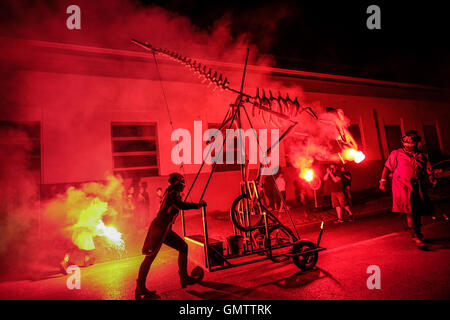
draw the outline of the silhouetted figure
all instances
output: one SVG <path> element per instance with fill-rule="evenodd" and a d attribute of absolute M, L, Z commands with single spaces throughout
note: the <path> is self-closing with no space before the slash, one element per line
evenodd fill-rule
<path fill-rule="evenodd" d="M 163 197 L 163 192 L 162 188 L 158 187 L 156 190 L 156 194 L 158 202 L 158 211 L 159 209 L 159 205 L 161 204 Z"/>
<path fill-rule="evenodd" d="M 148 226 L 149 214 L 150 198 L 149 194 L 147 190 L 147 182 L 142 182 L 140 188 L 136 203 L 136 208 L 139 227 L 146 227 Z"/>
<path fill-rule="evenodd" d="M 146 288 L 146 280 L 149 270 L 163 243 L 175 249 L 179 252 L 178 261 L 179 273 L 181 286 L 184 288 L 188 285 L 196 283 L 198 279 L 189 276 L 187 271 L 188 253 L 188 246 L 184 240 L 172 230 L 172 226 L 176 219 L 180 210 L 197 209 L 207 204 L 202 200 L 199 204 L 194 203 L 182 202 L 181 193 L 185 187 L 185 181 L 182 175 L 177 173 L 172 173 L 169 177 L 169 186 L 166 190 L 163 196 L 160 208 L 156 217 L 152 222 L 150 226 L 142 249 L 142 253 L 145 257 L 140 267 L 137 282 L 137 286 L 135 292 L 136 299 L 159 297 L 155 291 L 151 291 Z"/>
<path fill-rule="evenodd" d="M 343 185 L 343 191 L 347 202 L 350 207 L 352 206 L 352 199 L 351 190 L 352 176 L 350 172 L 344 167 L 346 166 L 342 166 L 341 169 L 342 173 Z"/>

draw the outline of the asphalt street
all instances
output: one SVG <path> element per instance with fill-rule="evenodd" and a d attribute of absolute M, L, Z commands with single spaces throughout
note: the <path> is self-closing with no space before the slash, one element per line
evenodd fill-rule
<path fill-rule="evenodd" d="M 404 216 L 400 214 L 388 213 L 358 218 L 355 222 L 347 222 L 343 224 L 326 223 L 321 245 L 328 249 L 319 254 L 319 260 L 314 270 L 302 273 L 291 261 L 276 263 L 269 260 L 220 271 L 206 273 L 202 282 L 184 289 L 180 287 L 177 271 L 177 252 L 164 246 L 153 264 L 147 284 L 149 288 L 156 290 L 163 300 L 220 300 L 225 299 L 248 300 L 306 300 L 329 299 L 347 300 L 372 299 L 450 299 L 450 293 L 450 224 L 440 214 L 449 212 L 450 203 L 440 203 L 439 214 L 435 219 L 426 216 L 424 230 L 429 247 L 429 251 L 423 251 L 416 248 L 405 228 Z M 134 299 L 135 280 L 142 256 L 138 256 L 120 260 L 101 263 L 80 269 L 80 289 L 68 289 L 67 284 L 68 276 L 55 274 L 43 279 L 16 281 L 8 281 L 0 283 L 0 299 Z M 380 288 L 369 289 L 367 285 L 368 279 L 371 275 L 370 266 L 378 266 Z M 317 240 L 318 230 L 309 228 L 298 230 L 304 239 Z M 196 265 L 190 260 L 189 269 Z"/>

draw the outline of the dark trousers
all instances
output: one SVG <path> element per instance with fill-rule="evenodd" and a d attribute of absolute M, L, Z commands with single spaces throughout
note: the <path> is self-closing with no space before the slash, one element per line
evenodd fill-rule
<path fill-rule="evenodd" d="M 286 191 L 285 190 L 278 192 L 278 191 L 276 192 L 275 203 L 276 207 L 279 209 L 281 209 L 283 205 L 283 200 L 285 203 L 286 199 Z"/>
<path fill-rule="evenodd" d="M 187 243 L 177 234 L 171 229 L 171 226 L 161 222 L 157 219 L 155 219 L 150 226 L 143 248 L 142 253 L 146 255 L 140 267 L 138 277 L 138 282 L 145 283 L 151 266 L 159 251 L 163 243 L 179 252 L 178 259 L 178 264 L 180 275 L 187 275 L 188 249 Z"/>
<path fill-rule="evenodd" d="M 411 212 L 413 213 L 407 213 L 406 216 L 407 224 L 408 228 L 413 236 L 419 237 L 422 235 L 421 230 L 421 225 L 422 227 L 421 221 L 422 219 L 420 214 L 416 212 Z"/>
<path fill-rule="evenodd" d="M 263 186 L 264 193 L 266 197 L 268 204 L 269 208 L 273 208 L 275 204 L 274 197 L 275 199 L 274 189 L 273 185 L 266 183 Z"/>

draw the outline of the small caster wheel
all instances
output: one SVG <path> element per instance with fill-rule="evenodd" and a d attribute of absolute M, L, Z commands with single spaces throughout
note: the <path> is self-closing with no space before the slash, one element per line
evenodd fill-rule
<path fill-rule="evenodd" d="M 318 260 L 318 252 L 314 252 L 312 253 L 300 254 L 293 257 L 293 263 L 302 271 L 307 271 L 313 269 L 316 264 Z M 308 251 L 309 250 L 316 249 L 316 245 L 312 242 L 307 240 L 302 240 L 294 245 L 292 249 L 292 253 L 296 254 Z"/>

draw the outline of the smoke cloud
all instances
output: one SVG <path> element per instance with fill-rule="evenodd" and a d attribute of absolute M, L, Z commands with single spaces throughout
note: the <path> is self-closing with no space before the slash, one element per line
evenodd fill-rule
<path fill-rule="evenodd" d="M 230 18 L 226 13 L 207 30 L 194 26 L 188 18 L 153 5 L 144 5 L 138 1 L 125 0 L 109 1 L 105 0 L 97 1 L 79 0 L 76 4 L 81 8 L 81 30 L 70 30 L 65 26 L 68 15 L 65 10 L 74 2 L 63 0 L 29 2 L 10 0 L 2 1 L 0 13 L 0 35 L 7 38 L 20 38 L 126 50 L 139 50 L 131 43 L 130 38 L 141 39 L 159 47 L 167 48 L 192 58 L 243 64 L 246 49 L 250 48 L 250 64 L 261 66 L 273 66 L 275 62 L 273 57 L 263 54 L 252 41 L 255 36 L 264 37 L 264 41 L 257 41 L 267 47 L 274 38 L 277 22 L 290 14 L 288 9 L 275 11 L 270 8 L 258 10 L 247 22 L 267 20 L 269 33 L 232 33 Z M 67 189 L 45 203 L 39 201 L 41 177 L 36 178 L 34 171 L 30 170 L 28 155 L 32 146 L 31 139 L 23 132 L 19 131 L 12 134 L 23 143 L 0 148 L 0 180 L 3 187 L 0 193 L 0 231 L 2 235 L 0 246 L 1 271 L 4 276 L 13 272 L 29 274 L 40 268 L 42 261 L 59 262 L 68 247 L 75 245 L 86 250 L 96 246 L 94 240 L 86 246 L 81 245 L 78 237 L 85 237 L 86 233 L 78 231 L 84 227 L 88 228 L 87 239 L 94 234 L 100 219 L 107 227 L 110 222 L 126 235 L 128 231 L 125 223 L 115 220 L 125 204 L 123 197 L 124 182 L 108 177 L 106 183 L 93 183 Z M 5 113 L 1 117 L 7 120 L 22 119 L 24 110 L 17 107 L 19 100 L 22 106 L 37 99 L 48 104 L 58 103 L 58 107 L 65 106 L 66 112 L 46 116 L 54 122 L 65 123 L 59 128 L 47 128 L 50 141 L 47 152 L 67 153 L 67 157 L 73 157 L 80 166 L 64 173 L 70 176 L 71 172 L 83 171 L 88 167 L 101 166 L 107 159 L 92 156 L 102 143 L 101 126 L 93 126 L 97 121 L 98 114 L 105 106 L 120 98 L 132 94 L 99 83 L 99 87 L 94 90 L 83 83 L 55 83 L 52 92 L 40 92 L 35 84 L 21 78 L 14 71 L 23 61 L 37 65 L 51 65 L 55 61 L 44 61 L 32 52 L 25 52 L 12 56 L 6 51 L 0 54 L 5 85 L 0 92 Z M 301 124 L 297 132 L 309 137 L 291 144 L 290 157 L 293 164 L 301 156 L 305 158 L 308 164 L 314 159 L 334 159 L 332 142 L 336 140 L 336 124 L 345 127 L 348 123 L 334 114 L 327 113 L 320 105 L 310 105 L 319 115 L 320 121 L 312 121 L 311 117 L 304 113 L 297 119 Z M 246 80 L 254 86 L 269 88 L 302 98 L 302 88 L 285 83 L 276 82 L 263 75 L 254 75 Z M 70 96 L 58 95 L 58 102 L 51 100 L 53 94 L 68 91 L 85 93 L 84 100 L 72 101 Z M 189 92 L 187 96 L 173 97 L 171 103 L 195 104 L 197 97 Z M 68 127 L 73 131 L 74 141 L 59 140 L 60 132 Z M 69 143 L 72 148 L 86 149 L 85 153 L 71 153 L 68 148 Z M 267 126 L 265 120 L 257 121 L 256 126 Z M 84 213 L 94 220 L 90 221 L 83 220 Z M 92 108 L 82 108 L 88 100 Z M 87 139 L 77 138 L 86 136 L 85 132 L 91 133 Z M 64 170 L 55 165 L 54 170 Z M 47 230 L 39 229 L 44 224 Z"/>

